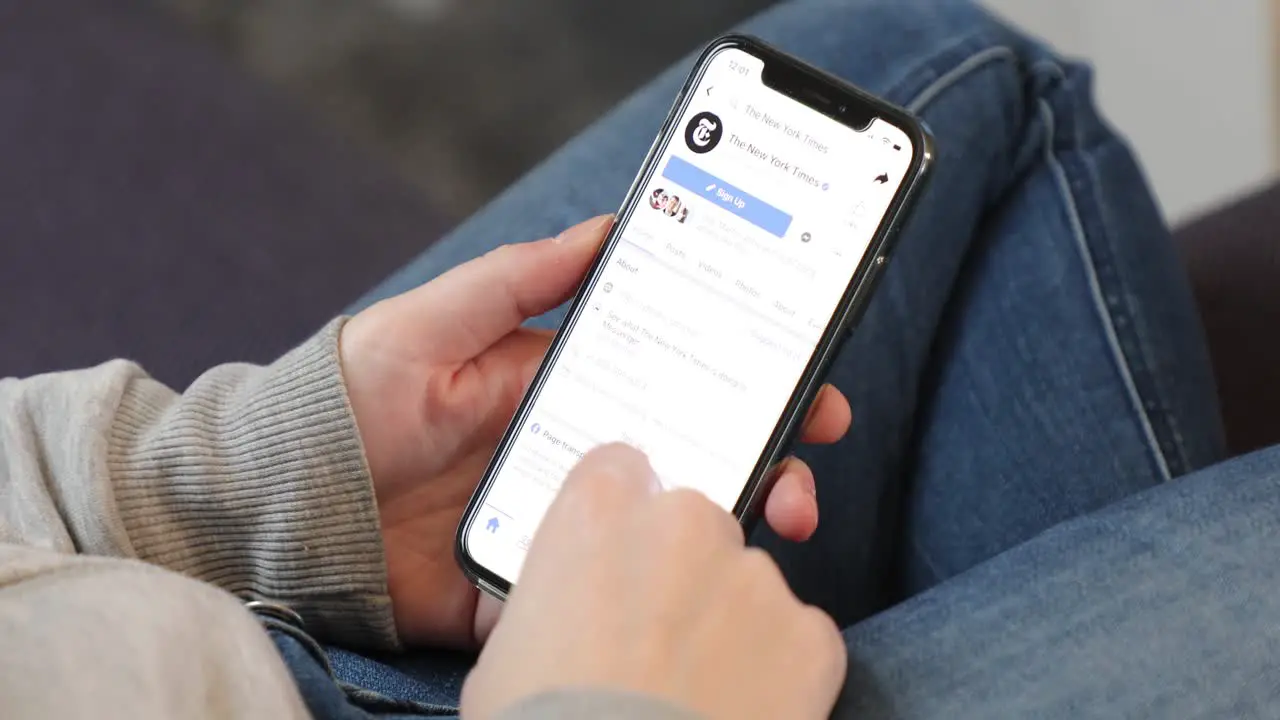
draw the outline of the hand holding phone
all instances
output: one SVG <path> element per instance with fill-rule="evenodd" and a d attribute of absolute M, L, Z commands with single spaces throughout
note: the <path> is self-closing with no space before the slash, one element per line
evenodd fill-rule
<path fill-rule="evenodd" d="M 473 648 L 481 643 L 496 619 L 497 602 L 481 595 L 453 561 L 458 521 L 526 387 L 548 348 L 550 334 L 522 327 L 523 322 L 558 305 L 580 285 L 612 221 L 608 216 L 585 221 L 552 239 L 510 245 L 469 262 L 420 287 L 364 310 L 343 327 L 339 341 L 343 376 L 377 498 L 378 525 L 367 532 L 381 531 L 396 630 L 405 644 Z M 772 493 L 765 516 L 782 537 L 806 538 L 816 525 L 816 502 L 806 491 L 813 479 L 803 463 L 791 462 Z M 837 391 L 821 393 L 805 431 L 809 442 L 833 441 L 844 433 L 849 421 L 847 404 Z M 332 501 L 358 503 L 360 497 L 341 497 Z M 380 585 L 368 591 L 380 598 Z"/>
<path fill-rule="evenodd" d="M 568 688 L 635 692 L 708 717 L 827 718 L 845 675 L 846 652 L 835 624 L 821 611 L 797 601 L 774 563 L 761 550 L 744 548 L 743 530 L 727 512 L 693 490 L 661 492 L 657 478 L 643 455 L 626 446 L 612 445 L 590 451 L 572 472 L 547 514 L 545 529 L 533 543 L 524 572 L 462 693 L 462 712 L 467 717 L 493 717 L 506 708 L 545 692 Z"/>
<path fill-rule="evenodd" d="M 747 524 L 759 516 L 833 358 L 865 307 L 888 260 L 894 236 L 930 165 L 931 141 L 924 127 L 909 114 L 748 37 L 730 36 L 714 42 L 697 62 L 618 214 L 617 219 L 472 498 L 458 531 L 456 550 L 462 570 L 485 591 L 502 598 L 518 578 L 528 547 L 570 469 L 589 449 L 612 441 L 644 450 L 664 487 L 695 489 Z"/>

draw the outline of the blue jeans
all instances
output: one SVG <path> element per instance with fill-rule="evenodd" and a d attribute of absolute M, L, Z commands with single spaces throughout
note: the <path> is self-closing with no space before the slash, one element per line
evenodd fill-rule
<path fill-rule="evenodd" d="M 1280 455 L 1270 451 L 1226 464 L 1208 357 L 1180 262 L 1133 157 L 1099 117 L 1091 102 L 1090 73 L 959 0 L 818 0 L 782 5 L 748 22 L 744 29 L 916 112 L 933 128 L 940 153 L 933 182 L 908 226 L 877 295 L 830 377 L 852 401 L 856 427 L 836 446 L 798 450 L 816 471 L 822 526 L 809 544 L 788 545 L 761 528 L 752 539 L 772 552 L 801 598 L 822 606 L 847 628 L 851 672 L 835 714 L 851 718 L 926 717 L 1231 716 L 1280 713 L 1276 684 L 1264 675 L 1280 652 Z M 358 304 L 403 291 L 499 244 L 552 234 L 580 219 L 617 207 L 688 66 L 686 61 L 638 93 Z M 337 675 L 400 697 L 447 704 L 454 697 L 467 662 L 429 654 L 374 660 L 335 651 Z"/>

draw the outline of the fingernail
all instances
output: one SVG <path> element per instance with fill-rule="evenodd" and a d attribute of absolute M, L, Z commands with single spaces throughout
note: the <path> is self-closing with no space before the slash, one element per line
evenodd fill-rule
<path fill-rule="evenodd" d="M 610 214 L 588 220 L 578 224 L 564 231 L 554 238 L 553 242 L 560 244 L 575 244 L 589 241 L 598 242 L 600 231 L 613 221 L 613 216 Z"/>
<path fill-rule="evenodd" d="M 805 489 L 810 495 L 816 499 L 816 483 L 814 479 L 810 477 L 805 484 Z"/>

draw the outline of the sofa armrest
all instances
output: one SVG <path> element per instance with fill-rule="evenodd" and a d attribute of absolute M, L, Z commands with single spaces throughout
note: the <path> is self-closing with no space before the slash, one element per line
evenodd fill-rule
<path fill-rule="evenodd" d="M 1219 393 L 1230 452 L 1238 454 L 1280 442 L 1280 182 L 1191 223 L 1176 232 L 1176 239 L 1186 263 L 1205 328 Z"/>

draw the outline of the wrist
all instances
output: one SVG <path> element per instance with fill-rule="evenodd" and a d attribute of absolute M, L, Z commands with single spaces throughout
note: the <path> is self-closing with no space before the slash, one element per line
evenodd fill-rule
<path fill-rule="evenodd" d="M 280 602 L 298 611 L 317 634 L 361 645 L 390 645 L 395 643 L 378 517 L 368 468 L 340 372 L 337 342 L 343 322 L 341 318 L 269 367 L 223 366 L 201 376 L 181 398 L 149 379 L 136 381 L 125 390 L 113 429 L 111 472 L 122 517 L 138 556 L 205 580 L 238 595 Z"/>

